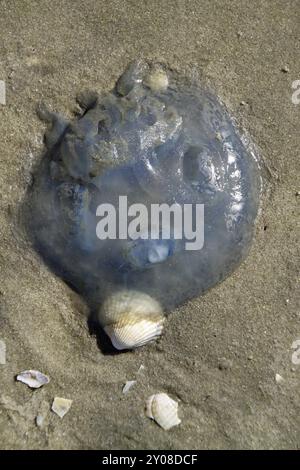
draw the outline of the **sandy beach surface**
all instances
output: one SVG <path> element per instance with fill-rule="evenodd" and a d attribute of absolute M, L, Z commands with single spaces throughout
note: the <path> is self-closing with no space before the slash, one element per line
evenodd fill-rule
<path fill-rule="evenodd" d="M 0 364 L 0 449 L 254 449 L 300 448 L 300 366 L 294 359 L 292 345 L 300 337 L 299 251 L 299 193 L 300 105 L 292 102 L 293 82 L 300 79 L 300 9 L 297 0 L 162 0 L 126 0 L 46 1 L 0 0 L 0 79 L 6 84 L 6 105 L 0 105 L 0 338 L 6 345 L 6 364 Z M 180 307 L 168 318 L 164 335 L 158 343 L 124 354 L 112 354 L 101 347 L 100 340 L 87 323 L 87 308 L 82 299 L 48 268 L 32 248 L 20 224 L 22 205 L 33 178 L 33 169 L 42 157 L 45 126 L 36 115 L 36 104 L 43 100 L 54 109 L 71 117 L 76 110 L 75 95 L 84 89 L 110 90 L 129 61 L 140 57 L 163 62 L 183 73 L 196 74 L 211 86 L 231 111 L 240 126 L 250 134 L 265 163 L 264 173 L 266 192 L 253 246 L 248 258 L 232 276 L 206 294 Z M 179 402 L 180 425 L 168 432 L 160 428 L 144 415 L 144 403 L 150 394 L 163 391 Z M 16 373 L 26 369 L 37 369 L 50 376 L 51 382 L 35 392 L 15 379 Z M 49 409 L 55 395 L 73 400 L 71 410 L 62 420 Z M 137 380 L 126 395 L 121 392 L 127 380 Z M 38 413 L 43 417 L 41 426 L 35 424 Z"/>

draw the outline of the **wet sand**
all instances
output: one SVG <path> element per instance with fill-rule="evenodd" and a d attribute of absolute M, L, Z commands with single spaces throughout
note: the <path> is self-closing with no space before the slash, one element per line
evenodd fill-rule
<path fill-rule="evenodd" d="M 300 12 L 296 1 L 220 1 L 120 1 L 5 1 L 0 2 L 0 79 L 6 82 L 6 106 L 0 105 L 0 339 L 6 342 L 7 356 L 6 365 L 0 365 L 0 449 L 95 449 L 300 448 L 300 366 L 292 363 L 292 343 L 300 337 L 299 252 L 299 136 L 300 106 L 292 103 L 292 82 L 300 79 Z M 139 57 L 160 61 L 182 72 L 199 77 L 214 89 L 255 143 L 266 165 L 264 173 L 266 192 L 253 246 L 248 258 L 232 276 L 206 294 L 177 309 L 168 319 L 164 336 L 158 343 L 126 354 L 113 354 L 105 349 L 87 321 L 87 308 L 79 297 L 43 263 L 26 238 L 20 223 L 20 211 L 36 165 L 42 156 L 44 126 L 36 116 L 36 106 L 42 99 L 55 110 L 71 116 L 76 109 L 74 96 L 84 89 L 109 90 L 130 60 Z M 144 402 L 150 394 L 163 390 L 179 402 L 181 424 L 167 433 L 144 416 Z M 30 367 L 50 375 L 51 382 L 36 392 L 15 381 L 15 374 Z M 62 420 L 49 410 L 55 395 L 74 400 L 70 411 Z M 138 381 L 125 396 L 121 391 L 126 380 Z M 36 425 L 35 417 L 40 412 L 46 417 L 41 428 Z M 278 383 L 275 378 L 277 373 L 285 379 Z"/>

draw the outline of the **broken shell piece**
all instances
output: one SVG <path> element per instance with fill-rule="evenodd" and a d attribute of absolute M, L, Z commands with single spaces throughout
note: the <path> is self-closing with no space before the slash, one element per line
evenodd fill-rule
<path fill-rule="evenodd" d="M 57 414 L 62 419 L 69 410 L 71 406 L 73 401 L 72 400 L 60 397 L 55 397 L 51 408 L 53 412 Z"/>
<path fill-rule="evenodd" d="M 165 91 L 168 87 L 169 82 L 167 74 L 161 69 L 157 69 L 155 70 L 145 77 L 144 84 L 150 88 L 153 92 L 158 92 Z"/>
<path fill-rule="evenodd" d="M 44 429 L 48 423 L 48 419 L 49 408 L 50 410 L 49 404 L 47 401 L 43 400 L 40 405 L 38 413 L 35 419 L 36 424 L 38 428 Z"/>
<path fill-rule="evenodd" d="M 132 318 L 129 316 L 122 319 L 116 324 L 104 328 L 105 331 L 109 336 L 114 347 L 119 350 L 127 349 L 131 349 L 142 346 L 151 341 L 153 341 L 161 335 L 163 327 L 161 319 L 154 321 Z"/>
<path fill-rule="evenodd" d="M 168 430 L 173 427 L 180 424 L 182 422 L 178 417 L 178 403 L 172 399 L 165 393 L 159 393 L 153 395 L 149 397 L 146 403 L 146 416 L 156 421 L 164 430 Z"/>
<path fill-rule="evenodd" d="M 284 381 L 284 379 L 280 374 L 276 373 L 275 378 L 276 382 L 279 383 L 283 383 Z"/>
<path fill-rule="evenodd" d="M 155 299 L 144 293 L 132 290 L 124 290 L 111 295 L 103 304 L 98 316 L 100 324 L 103 326 L 104 330 L 110 338 L 113 345 L 117 350 L 131 349 L 145 345 L 147 343 L 156 339 L 161 335 L 163 328 L 164 317 L 162 309 L 160 305 Z"/>
<path fill-rule="evenodd" d="M 42 427 L 44 422 L 45 417 L 41 414 L 38 414 L 36 417 L 36 424 L 38 427 Z"/>
<path fill-rule="evenodd" d="M 36 389 L 41 387 L 44 385 L 49 383 L 50 379 L 49 377 L 39 371 L 35 370 L 26 370 L 17 375 L 16 380 L 26 384 L 27 385 L 31 388 L 36 388 Z"/>
<path fill-rule="evenodd" d="M 146 367 L 142 364 L 141 364 L 137 372 L 137 374 L 138 374 L 142 373 L 145 368 Z"/>
<path fill-rule="evenodd" d="M 127 381 L 122 390 L 123 394 L 126 394 L 130 389 L 136 382 L 136 380 L 131 380 L 133 381 Z"/>
<path fill-rule="evenodd" d="M 141 83 L 144 75 L 149 68 L 147 62 L 140 60 L 138 60 L 133 62 L 127 67 L 125 71 L 119 79 L 116 85 L 117 92 L 121 95 L 124 96 L 131 92 L 134 87 Z"/>
<path fill-rule="evenodd" d="M 6 363 L 6 345 L 4 341 L 2 340 L 0 340 L 0 365 L 5 365 Z"/>

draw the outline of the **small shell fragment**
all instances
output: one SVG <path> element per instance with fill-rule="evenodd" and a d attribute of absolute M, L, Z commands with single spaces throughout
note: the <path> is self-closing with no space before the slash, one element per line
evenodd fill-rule
<path fill-rule="evenodd" d="M 71 406 L 73 401 L 72 400 L 60 397 L 55 397 L 51 408 L 53 412 L 57 414 L 62 419 L 69 410 Z"/>
<path fill-rule="evenodd" d="M 109 337 L 114 347 L 119 350 L 127 349 L 131 349 L 142 346 L 157 339 L 162 333 L 165 318 L 161 306 L 155 299 L 144 293 L 132 290 L 123 290 L 113 294 L 105 300 L 99 313 L 98 318 L 106 333 Z"/>
<path fill-rule="evenodd" d="M 123 394 L 126 394 L 132 387 L 136 382 L 136 380 L 130 380 L 132 381 L 127 381 L 124 386 L 122 390 Z"/>
<path fill-rule="evenodd" d="M 141 364 L 137 372 L 137 374 L 139 374 L 143 372 L 145 370 L 145 366 L 142 364 Z"/>
<path fill-rule="evenodd" d="M 156 423 L 164 429 L 164 430 L 168 430 L 173 427 L 180 424 L 182 422 L 178 417 L 178 403 L 172 399 L 165 393 L 159 393 L 153 395 L 149 397 L 146 403 L 146 416 L 156 421 Z"/>
<path fill-rule="evenodd" d="M 41 387 L 44 385 L 49 383 L 50 379 L 49 377 L 39 371 L 35 370 L 26 370 L 17 375 L 16 380 L 26 384 L 27 385 L 31 388 L 35 388 L 36 389 Z"/>
<path fill-rule="evenodd" d="M 38 413 L 35 419 L 36 426 L 40 428 L 40 429 L 44 429 L 48 423 L 48 417 L 49 409 L 50 409 L 48 401 L 43 400 L 40 405 Z"/>
<path fill-rule="evenodd" d="M 36 424 L 38 427 L 42 427 L 44 422 L 45 417 L 41 414 L 38 414 L 36 417 Z"/>
<path fill-rule="evenodd" d="M 284 381 L 284 379 L 280 374 L 276 373 L 275 378 L 276 382 L 279 383 L 283 383 Z"/>
<path fill-rule="evenodd" d="M 0 340 L 0 365 L 5 365 L 6 363 L 6 345 L 4 341 L 2 340 Z"/>

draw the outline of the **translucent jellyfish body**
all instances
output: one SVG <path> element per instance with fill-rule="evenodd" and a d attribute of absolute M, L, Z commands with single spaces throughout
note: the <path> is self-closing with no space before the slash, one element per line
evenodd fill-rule
<path fill-rule="evenodd" d="M 153 311 L 156 323 L 150 328 L 155 338 L 161 330 L 161 316 L 186 300 L 202 293 L 226 277 L 245 257 L 250 247 L 259 203 L 260 187 L 259 169 L 253 154 L 244 143 L 227 111 L 215 96 L 197 83 L 193 83 L 161 66 L 140 61 L 130 65 L 118 81 L 113 91 L 103 95 L 87 95 L 80 98 L 84 113 L 71 123 L 58 115 L 43 111 L 43 117 L 54 124 L 46 136 L 47 151 L 37 172 L 32 194 L 30 225 L 38 249 L 55 270 L 87 299 L 92 309 L 99 309 L 99 320 L 104 328 L 118 323 L 118 306 L 116 300 L 120 303 L 124 322 L 124 312 L 130 313 L 130 321 L 140 320 L 144 327 L 150 322 L 148 313 Z M 181 238 L 175 235 L 174 224 L 170 218 L 169 236 L 161 237 L 165 227 L 158 224 L 155 238 L 151 237 L 151 208 L 162 204 L 177 208 L 201 205 L 204 212 L 203 243 L 200 249 L 187 250 L 185 233 Z M 97 229 L 100 220 L 98 207 L 104 203 L 115 209 L 117 233 L 120 225 L 130 221 L 130 214 L 125 211 L 134 204 L 140 204 L 148 210 L 148 229 L 133 239 L 128 236 L 99 238 Z M 126 197 L 126 209 L 120 206 L 120 198 Z M 136 343 L 145 344 L 145 340 L 139 339 Z M 103 305 L 108 306 L 108 311 L 103 311 Z M 144 339 L 149 334 L 143 331 Z"/>

